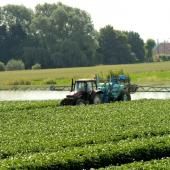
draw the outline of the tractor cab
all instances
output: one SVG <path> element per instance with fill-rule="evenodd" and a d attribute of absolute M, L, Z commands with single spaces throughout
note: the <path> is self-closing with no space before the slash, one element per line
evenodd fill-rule
<path fill-rule="evenodd" d="M 80 80 L 76 80 L 75 83 L 72 83 L 72 90 L 70 90 L 76 92 L 74 93 L 79 92 L 91 92 L 96 90 L 97 88 L 96 80 L 92 79 L 78 79 Z"/>

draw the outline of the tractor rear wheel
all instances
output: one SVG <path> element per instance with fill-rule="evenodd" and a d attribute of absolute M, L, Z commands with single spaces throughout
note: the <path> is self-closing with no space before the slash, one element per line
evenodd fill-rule
<path fill-rule="evenodd" d="M 85 105 L 85 101 L 83 99 L 79 99 L 76 101 L 76 105 Z"/>
<path fill-rule="evenodd" d="M 126 91 L 123 91 L 121 97 L 121 101 L 130 101 L 131 99 L 130 93 Z"/>
<path fill-rule="evenodd" d="M 101 104 L 102 102 L 101 95 L 100 94 L 96 94 L 93 99 L 93 104 Z"/>
<path fill-rule="evenodd" d="M 64 99 L 60 102 L 60 106 L 62 106 L 67 105 L 67 101 L 68 100 Z"/>

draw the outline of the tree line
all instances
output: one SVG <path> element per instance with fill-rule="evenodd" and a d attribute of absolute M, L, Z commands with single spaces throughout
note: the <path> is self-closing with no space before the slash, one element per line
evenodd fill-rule
<path fill-rule="evenodd" d="M 37 63 L 43 68 L 69 67 L 82 66 L 88 66 L 102 64 L 121 64 L 143 62 L 147 60 L 152 54 L 152 49 L 155 44 L 153 40 L 148 40 L 152 46 L 145 45 L 143 40 L 137 32 L 129 31 L 131 32 L 115 30 L 111 25 L 108 25 L 98 31 L 95 30 L 90 15 L 85 11 L 67 6 L 61 3 L 55 4 L 46 4 L 36 6 L 34 11 L 23 6 L 13 5 L 7 5 L 0 8 L 0 62 L 6 63 L 12 59 L 23 61 L 27 70 Z"/>

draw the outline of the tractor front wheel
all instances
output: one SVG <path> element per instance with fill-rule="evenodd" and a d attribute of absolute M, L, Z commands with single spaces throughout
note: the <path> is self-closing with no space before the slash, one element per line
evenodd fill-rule
<path fill-rule="evenodd" d="M 96 94 L 93 99 L 93 104 L 101 104 L 102 102 L 101 95 L 100 94 Z"/>

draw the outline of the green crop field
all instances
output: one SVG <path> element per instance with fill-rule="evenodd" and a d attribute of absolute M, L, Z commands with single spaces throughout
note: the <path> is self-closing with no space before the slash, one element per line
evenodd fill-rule
<path fill-rule="evenodd" d="M 99 74 L 105 76 L 107 75 L 110 70 L 117 72 L 121 70 L 130 75 L 131 79 L 133 83 L 142 84 L 170 85 L 170 62 L 161 62 L 159 63 L 150 63 L 138 64 L 116 65 L 111 65 L 105 66 L 103 65 L 99 66 L 87 67 L 71 68 L 51 69 L 37 70 L 15 71 L 0 72 L 0 83 L 1 81 L 0 88 L 2 89 L 6 87 L 7 88 L 14 85 L 23 85 L 36 86 L 34 85 L 42 86 L 50 84 L 65 85 L 70 85 L 71 79 L 74 78 L 94 78 L 95 74 Z"/>
<path fill-rule="evenodd" d="M 170 159 L 168 156 L 167 158 L 163 158 L 159 160 L 146 161 L 146 162 L 143 161 L 131 163 L 123 165 L 118 167 L 119 166 L 112 166 L 103 168 L 99 168 L 99 170 L 129 170 L 133 169 L 134 170 L 134 169 L 141 170 L 169 170 L 170 168 Z"/>
<path fill-rule="evenodd" d="M 114 169 L 117 168 L 126 169 L 147 167 L 156 168 L 165 167 L 170 168 L 170 163 L 169 159 L 170 153 L 170 100 L 139 100 L 141 101 L 121 102 L 117 102 L 109 104 L 94 105 L 71 107 L 59 107 L 57 101 L 25 102 L 0 102 L 0 169 L 86 169 L 93 168 L 97 169 L 102 168 Z"/>

